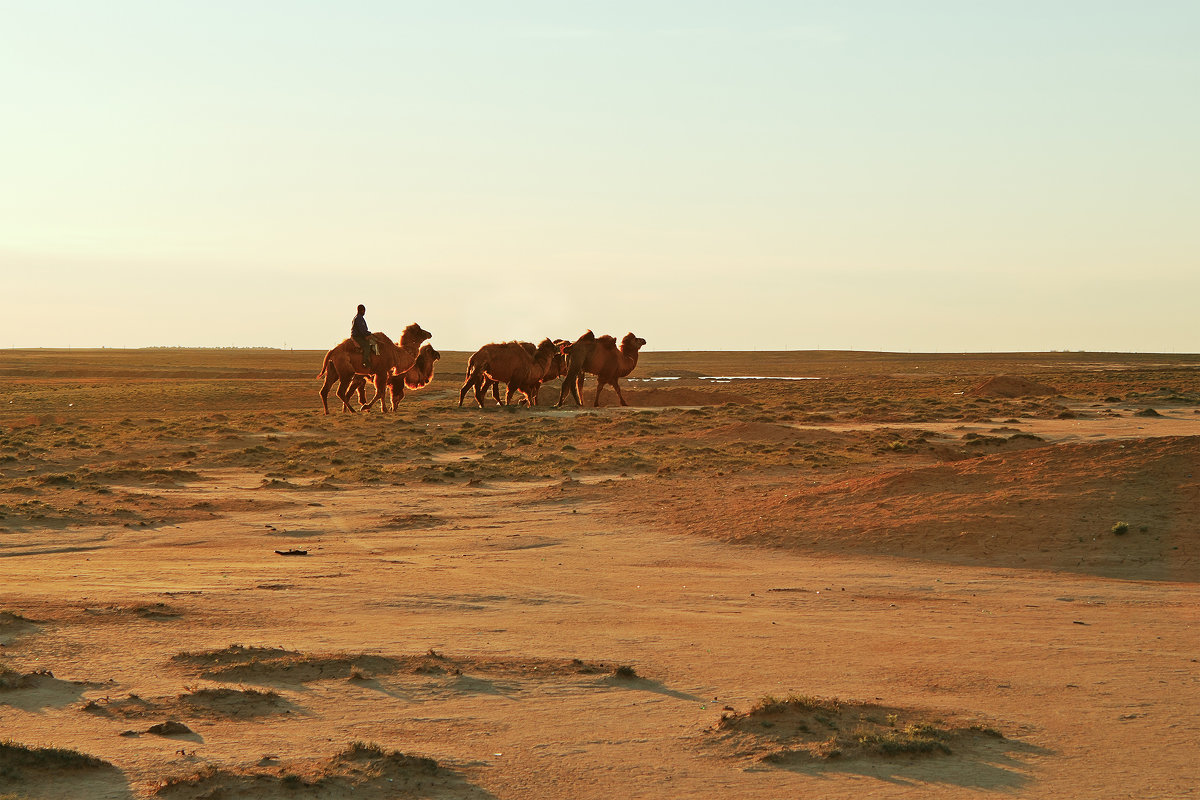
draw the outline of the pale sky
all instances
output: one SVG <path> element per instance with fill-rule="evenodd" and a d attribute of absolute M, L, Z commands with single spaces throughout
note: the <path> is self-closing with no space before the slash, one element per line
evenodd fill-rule
<path fill-rule="evenodd" d="M 221 0 L 0 0 L 0 347 L 264 346 L 326 349 L 347 336 L 356 303 L 366 303 L 370 326 L 396 336 L 412 320 L 431 331 L 438 349 L 473 349 L 487 341 L 635 331 L 650 349 L 1095 350 L 1200 352 L 1200 2 L 1088 0 L 587 1 Z"/>

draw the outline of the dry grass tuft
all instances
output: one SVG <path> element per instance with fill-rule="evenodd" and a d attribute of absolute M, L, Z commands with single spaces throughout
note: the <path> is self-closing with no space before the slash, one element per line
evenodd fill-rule
<path fill-rule="evenodd" d="M 472 798 L 489 796 L 463 781 L 459 775 L 443 767 L 434 759 L 387 750 L 378 744 L 356 741 L 327 759 L 306 759 L 282 763 L 257 764 L 253 766 L 225 768 L 208 765 L 191 774 L 169 778 L 160 783 L 154 793 L 160 797 L 210 797 L 243 796 L 261 797 L 314 796 L 326 797 L 365 796 L 369 797 L 450 796 Z"/>
<path fill-rule="evenodd" d="M 37 747 L 25 745 L 9 740 L 0 740 L 0 779 L 16 781 L 30 777 L 30 773 L 50 772 L 55 773 L 71 770 L 100 769 L 115 769 L 110 763 L 98 758 L 72 749 L 48 747 Z"/>
<path fill-rule="evenodd" d="M 948 755 L 952 753 L 951 745 L 966 744 L 978 737 L 1004 738 L 998 730 L 978 725 L 952 727 L 918 712 L 869 704 L 806 696 L 791 696 L 782 700 L 769 696 L 763 698 L 746 712 L 723 715 L 711 733 L 734 744 L 739 752 L 751 753 L 761 760 L 777 763 L 798 759 L 822 761 L 837 758 L 868 758 L 904 755 Z"/>
<path fill-rule="evenodd" d="M 0 663 L 0 691 L 7 691 L 30 688 L 36 685 L 43 679 L 54 679 L 53 673 L 48 670 L 36 670 L 26 673 L 17 672 Z"/>

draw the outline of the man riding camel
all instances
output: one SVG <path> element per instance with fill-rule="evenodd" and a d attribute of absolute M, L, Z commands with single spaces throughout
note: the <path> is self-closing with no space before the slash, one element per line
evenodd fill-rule
<path fill-rule="evenodd" d="M 360 346 L 362 353 L 363 365 L 367 370 L 371 369 L 371 358 L 372 346 L 371 335 L 365 320 L 365 305 L 359 304 L 357 308 L 357 316 L 353 319 L 351 331 L 351 338 Z"/>

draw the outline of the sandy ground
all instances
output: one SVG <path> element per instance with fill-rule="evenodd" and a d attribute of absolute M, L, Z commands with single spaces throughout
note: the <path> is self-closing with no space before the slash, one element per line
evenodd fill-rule
<path fill-rule="evenodd" d="M 0 798 L 403 797 L 523 798 L 704 797 L 1181 797 L 1199 793 L 1200 702 L 1200 358 L 1184 356 L 645 353 L 635 376 L 678 379 L 628 384 L 629 409 L 457 409 L 464 354 L 445 354 L 434 385 L 405 399 L 397 414 L 320 415 L 314 352 L 162 351 L 0 353 L 0 741 Z M 1019 376 L 1052 387 L 1056 394 L 1010 397 L 977 388 L 995 375 Z M 900 741 L 924 723 L 934 749 L 871 749 L 870 741 Z M 737 374 L 820 378 L 813 381 L 703 381 Z"/>

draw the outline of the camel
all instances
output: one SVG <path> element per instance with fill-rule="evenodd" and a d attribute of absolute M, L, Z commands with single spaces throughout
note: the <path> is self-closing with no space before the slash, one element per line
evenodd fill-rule
<path fill-rule="evenodd" d="M 463 404 L 468 389 L 473 388 L 479 406 L 483 408 L 484 385 L 488 379 L 508 386 L 504 405 L 510 402 L 515 391 L 521 391 L 531 408 L 536 405 L 539 388 L 544 377 L 552 367 L 555 356 L 561 352 L 560 346 L 548 338 L 539 343 L 532 354 L 519 342 L 494 343 L 485 345 L 469 358 L 465 381 L 460 391 L 459 407 Z"/>
<path fill-rule="evenodd" d="M 640 349 L 647 341 L 630 332 L 624 336 L 618 349 L 615 337 L 608 335 L 597 337 L 589 330 L 567 349 L 567 372 L 564 378 L 557 407 L 562 407 L 569 392 L 573 396 L 577 404 L 582 405 L 580 393 L 586 373 L 594 374 L 598 378 L 594 407 L 598 407 L 601 391 L 605 385 L 612 385 L 622 406 L 628 405 L 621 392 L 618 379 L 629 375 L 636 366 Z"/>
<path fill-rule="evenodd" d="M 403 374 L 391 374 L 387 380 L 393 408 L 404 396 L 405 388 L 414 389 L 424 388 L 432 380 L 436 361 L 440 359 L 440 353 L 427 343 L 423 343 L 420 348 L 413 367 Z M 360 404 L 365 404 L 365 393 L 366 377 L 362 375 L 355 375 L 347 395 L 357 392 Z"/>
<path fill-rule="evenodd" d="M 559 339 L 553 339 L 554 343 L 559 349 L 552 360 L 545 374 L 539 382 L 543 385 L 564 375 L 566 371 L 566 358 L 561 349 L 570 344 L 569 340 Z M 502 405 L 499 390 L 500 383 L 490 378 L 485 374 L 482 389 L 484 397 L 490 390 L 497 405 Z M 536 356 L 536 345 L 529 342 L 522 341 L 517 343 L 528 352 L 531 357 Z M 525 402 L 522 398 L 521 403 Z"/>
<path fill-rule="evenodd" d="M 379 351 L 373 358 L 370 370 L 362 365 L 361 348 L 351 339 L 347 339 L 329 351 L 324 358 L 322 371 L 317 377 L 325 377 L 320 393 L 325 415 L 329 414 L 327 399 L 330 387 L 336 380 L 339 384 L 337 393 L 342 402 L 343 411 L 353 412 L 357 411 L 348 402 L 351 383 L 356 375 L 373 378 L 376 392 L 370 401 L 362 404 L 362 410 L 369 410 L 376 400 L 380 400 L 382 411 L 388 411 L 385 389 L 388 377 L 393 374 L 402 375 L 414 366 L 421 344 L 433 335 L 414 323 L 406 327 L 398 345 L 382 332 L 375 332 L 371 335 Z"/>

